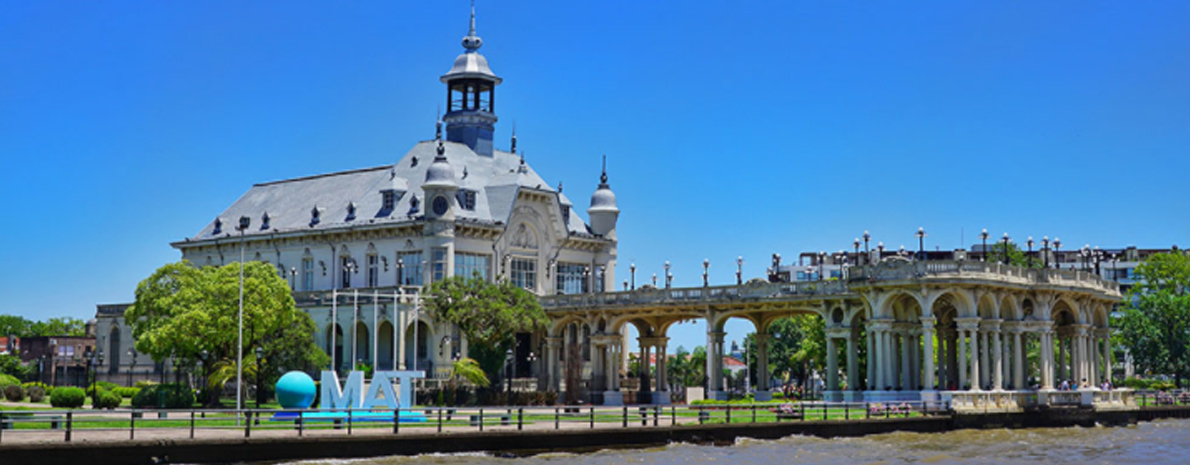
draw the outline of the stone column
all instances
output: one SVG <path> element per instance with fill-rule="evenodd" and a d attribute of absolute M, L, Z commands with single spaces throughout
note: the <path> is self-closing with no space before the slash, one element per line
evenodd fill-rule
<path fill-rule="evenodd" d="M 1057 374 L 1059 379 L 1067 379 L 1066 368 L 1067 352 L 1065 347 L 1066 343 L 1066 339 L 1059 333 L 1058 340 Z"/>
<path fill-rule="evenodd" d="M 838 378 L 838 364 L 837 345 L 834 337 L 828 336 L 826 338 L 827 362 L 827 368 L 826 390 L 831 391 L 839 391 Z"/>
<path fill-rule="evenodd" d="M 1012 332 L 1013 338 L 1013 388 L 1017 390 L 1022 390 L 1025 388 L 1024 383 L 1024 359 L 1023 354 L 1021 329 L 1018 327 Z"/>
<path fill-rule="evenodd" d="M 855 332 L 849 332 L 846 342 L 847 371 L 848 391 L 859 391 L 861 385 L 858 372 L 858 351 Z"/>
<path fill-rule="evenodd" d="M 1052 390 L 1054 385 L 1053 378 L 1054 373 L 1053 368 L 1053 332 L 1051 328 L 1044 328 L 1039 337 L 1041 341 L 1043 350 L 1042 353 L 1043 358 L 1042 367 L 1042 389 Z"/>
<path fill-rule="evenodd" d="M 707 334 L 708 339 L 707 350 L 707 376 L 708 380 L 707 395 L 707 399 L 718 399 L 721 395 L 722 389 L 722 371 L 721 367 L 722 357 L 722 346 L 725 333 L 721 331 L 712 331 Z"/>
<path fill-rule="evenodd" d="M 866 365 L 866 386 L 867 390 L 873 390 L 877 383 L 875 371 L 877 364 L 876 354 L 873 349 L 874 345 L 875 333 L 869 324 L 867 329 L 866 346 L 866 352 L 867 356 Z"/>
<path fill-rule="evenodd" d="M 945 330 L 936 330 L 937 340 L 937 345 L 934 350 L 936 357 L 936 366 L 935 385 L 938 390 L 945 390 L 949 384 L 948 361 L 947 355 L 949 348 L 948 342 L 949 338 Z"/>
<path fill-rule="evenodd" d="M 986 330 L 980 330 L 980 349 L 980 388 L 983 388 L 987 382 L 991 379 L 991 375 L 992 367 L 989 359 L 990 347 L 989 340 L 991 336 L 990 332 Z"/>
<path fill-rule="evenodd" d="M 555 392 L 559 391 L 559 385 L 560 377 L 558 372 L 559 366 L 559 359 L 560 355 L 559 350 L 561 346 L 562 337 L 547 337 L 547 361 L 546 365 L 547 369 L 548 389 Z"/>
<path fill-rule="evenodd" d="M 992 351 L 993 359 L 992 363 L 993 367 L 993 390 L 1001 390 L 1003 387 L 1003 361 L 1000 329 L 997 327 L 992 330 L 991 336 L 993 343 Z"/>
<path fill-rule="evenodd" d="M 758 396 L 766 397 L 768 396 L 758 393 L 761 391 L 768 392 L 770 387 L 768 364 L 768 343 L 771 335 L 765 333 L 757 332 L 755 336 L 757 351 L 756 349 L 757 365 L 757 386 Z"/>
<path fill-rule="evenodd" d="M 1104 371 L 1105 379 L 1109 381 L 1112 380 L 1112 356 L 1110 341 L 1110 329 L 1101 329 L 1102 345 L 1104 364 Z"/>
<path fill-rule="evenodd" d="M 923 318 L 921 321 L 923 329 L 923 359 L 924 363 L 923 380 L 923 386 L 925 390 L 935 390 L 936 383 L 935 372 L 935 352 L 933 344 L 936 320 L 933 318 Z"/>
<path fill-rule="evenodd" d="M 960 332 L 956 330 L 948 330 L 948 350 L 946 355 L 947 359 L 948 383 L 957 387 L 955 389 L 962 389 L 962 382 L 958 381 L 961 375 L 965 380 L 965 374 L 959 374 L 963 372 L 958 365 L 959 347 L 963 345 L 960 339 Z"/>
<path fill-rule="evenodd" d="M 895 389 L 897 383 L 896 370 L 896 366 L 899 362 L 896 349 L 895 340 L 895 336 L 891 329 L 885 329 L 884 335 L 885 351 L 885 360 L 882 364 L 885 371 L 884 381 L 886 386 L 891 386 Z"/>
<path fill-rule="evenodd" d="M 910 346 L 911 336 L 907 331 L 902 330 L 901 335 L 901 349 L 900 358 L 901 362 L 900 367 L 901 375 L 900 379 L 901 383 L 901 387 L 904 391 L 913 390 L 911 354 Z"/>
<path fill-rule="evenodd" d="M 658 391 L 669 391 L 667 368 L 668 363 L 667 356 L 667 344 L 668 338 L 662 338 L 660 343 L 657 347 L 657 369 Z"/>
<path fill-rule="evenodd" d="M 958 381 L 956 390 L 965 390 L 968 378 L 968 372 L 967 345 L 965 339 L 967 331 L 962 328 L 957 329 L 958 365 Z"/>

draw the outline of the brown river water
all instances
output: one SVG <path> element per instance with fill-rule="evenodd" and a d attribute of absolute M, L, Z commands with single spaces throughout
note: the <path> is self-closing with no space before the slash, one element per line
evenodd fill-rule
<path fill-rule="evenodd" d="M 897 464 L 901 463 L 970 464 L 1030 463 L 1043 464 L 1190 464 L 1190 420 L 1165 420 L 1124 427 L 1067 428 L 1000 430 L 963 430 L 937 434 L 893 433 L 858 438 L 824 439 L 796 436 L 775 440 L 742 439 L 730 446 L 675 444 L 657 448 L 608 450 L 584 454 L 552 453 L 520 458 L 501 458 L 483 454 L 460 454 L 342 460 L 317 460 L 294 462 L 303 465 L 339 465 L 505 464 L 510 465 L 564 464 L 594 465 L 633 464 L 689 464 L 722 463 L 734 465 L 765 464 Z"/>

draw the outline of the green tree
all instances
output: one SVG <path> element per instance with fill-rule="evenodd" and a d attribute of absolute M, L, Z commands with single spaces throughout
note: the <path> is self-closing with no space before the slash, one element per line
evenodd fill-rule
<path fill-rule="evenodd" d="M 1044 268 L 1044 259 L 1039 256 L 1029 257 L 1027 253 L 1019 248 L 1016 243 L 1009 242 L 1007 248 L 1008 261 L 1010 265 L 1029 268 Z M 1004 263 L 1006 246 L 1002 240 L 989 245 L 989 249 L 987 257 L 988 261 L 999 263 Z"/>
<path fill-rule="evenodd" d="M 450 381 L 452 385 L 460 379 L 466 380 L 473 385 L 481 388 L 488 387 L 491 383 L 489 379 L 484 372 L 475 359 L 468 357 L 464 357 L 454 362 L 451 370 Z"/>
<path fill-rule="evenodd" d="M 1178 388 L 1183 387 L 1183 380 L 1190 376 L 1190 294 L 1190 257 L 1177 252 L 1153 255 L 1136 268 L 1137 282 L 1129 291 L 1126 297 L 1126 306 L 1114 325 L 1138 368 L 1144 372 L 1173 375 Z"/>
<path fill-rule="evenodd" d="M 505 280 L 490 283 L 475 275 L 470 278 L 450 277 L 431 284 L 426 294 L 425 307 L 436 319 L 456 325 L 468 343 L 468 355 L 475 359 L 489 378 L 499 379 L 506 352 L 513 346 L 516 333 L 540 330 L 547 326 L 548 319 L 535 296 Z"/>
<path fill-rule="evenodd" d="M 812 372 L 822 370 L 825 365 L 825 342 L 824 323 L 821 317 L 814 315 L 799 315 L 774 321 L 766 331 L 769 335 L 768 356 L 770 379 L 786 380 L 797 379 L 804 387 L 808 387 L 808 380 Z M 756 371 L 758 363 L 755 335 L 750 334 L 744 338 L 748 354 L 749 370 L 752 374 L 752 382 L 757 381 Z"/>
<path fill-rule="evenodd" d="M 0 336 L 10 336 L 25 337 L 33 335 L 32 330 L 33 322 L 20 316 L 14 315 L 5 315 L 0 315 Z"/>
<path fill-rule="evenodd" d="M 0 354 L 0 375 L 10 375 L 19 379 L 26 379 L 30 371 L 30 367 L 22 363 L 18 355 L 16 354 Z"/>
<path fill-rule="evenodd" d="M 158 361 L 171 357 L 184 366 L 192 366 L 207 350 L 209 373 L 230 366 L 233 371 L 236 357 L 240 267 L 238 263 L 217 267 L 195 268 L 185 261 L 164 265 L 137 286 L 135 303 L 124 314 L 131 327 L 136 349 Z M 279 375 L 280 368 L 310 371 L 329 364 L 329 357 L 314 344 L 315 325 L 309 315 L 296 309 L 288 284 L 271 265 L 260 262 L 249 262 L 244 267 L 243 356 L 245 360 L 245 371 L 255 370 L 255 348 L 262 348 L 264 352 L 261 360 L 262 384 L 266 386 Z M 255 379 L 245 375 L 246 383 Z"/>

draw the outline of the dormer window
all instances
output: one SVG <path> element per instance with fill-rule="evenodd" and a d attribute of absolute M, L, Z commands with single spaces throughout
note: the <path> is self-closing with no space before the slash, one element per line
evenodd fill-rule
<path fill-rule="evenodd" d="M 476 202 L 476 191 L 468 189 L 461 189 L 456 193 L 457 200 L 461 208 L 467 211 L 474 211 Z"/>
<path fill-rule="evenodd" d="M 394 191 L 390 190 L 382 191 L 382 210 L 387 211 L 391 211 L 395 206 L 395 198 Z"/>
<path fill-rule="evenodd" d="M 214 223 L 214 227 L 212 233 L 213 235 L 217 235 L 222 233 L 222 226 L 223 224 L 221 218 L 216 218 L 216 219 Z"/>
<path fill-rule="evenodd" d="M 311 215 L 310 226 L 312 227 L 320 223 L 320 211 L 316 205 L 311 211 Z"/>
<path fill-rule="evenodd" d="M 265 212 L 262 214 L 261 223 L 262 223 L 261 228 L 262 230 L 266 230 L 270 229 L 270 218 L 269 213 Z"/>
<path fill-rule="evenodd" d="M 410 204 L 410 208 L 408 212 L 410 216 L 417 214 L 419 211 L 419 201 L 416 195 L 411 198 Z"/>
<path fill-rule="evenodd" d="M 353 202 L 349 202 L 347 209 L 347 214 L 346 221 L 353 221 L 356 217 L 356 208 Z"/>

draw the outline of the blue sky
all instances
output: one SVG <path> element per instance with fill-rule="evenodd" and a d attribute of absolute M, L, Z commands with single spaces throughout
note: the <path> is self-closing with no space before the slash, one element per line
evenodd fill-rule
<path fill-rule="evenodd" d="M 710 258 L 712 281 L 733 281 L 735 256 L 744 256 L 746 276 L 763 275 L 770 253 L 845 249 L 866 229 L 888 246 L 913 245 L 917 226 L 928 229 L 927 248 L 970 245 L 981 228 L 1018 237 L 1059 236 L 1069 245 L 1165 247 L 1190 244 L 1190 160 L 1190 3 L 1069 1 L 936 2 L 545 2 L 479 1 L 478 24 L 492 68 L 506 80 L 498 92 L 497 144 L 505 148 L 514 120 L 528 160 L 550 183 L 564 182 L 569 197 L 583 204 L 597 183 L 600 155 L 607 153 L 610 181 L 620 200 L 620 276 L 635 261 L 641 282 L 671 260 L 677 285 L 700 285 L 701 261 Z M 167 243 L 193 234 L 256 182 L 392 163 L 433 131 L 434 115 L 445 94 L 437 78 L 448 69 L 466 31 L 467 1 L 111 2 L 7 2 L 0 11 L 0 313 L 90 318 L 97 303 L 130 301 L 136 282 L 179 255 Z M 702 323 L 675 329 L 671 348 L 705 343 Z M 741 339 L 750 324 L 732 323 L 728 339 Z"/>

